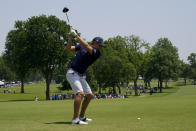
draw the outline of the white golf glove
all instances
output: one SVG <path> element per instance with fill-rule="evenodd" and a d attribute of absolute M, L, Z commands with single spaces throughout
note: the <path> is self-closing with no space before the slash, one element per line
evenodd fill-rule
<path fill-rule="evenodd" d="M 75 30 L 71 28 L 70 32 L 73 36 L 77 36 L 77 34 Z"/>

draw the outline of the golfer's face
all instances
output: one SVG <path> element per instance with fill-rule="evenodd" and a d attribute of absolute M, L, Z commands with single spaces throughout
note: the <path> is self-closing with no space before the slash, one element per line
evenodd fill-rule
<path fill-rule="evenodd" d="M 96 49 L 101 49 L 102 46 L 98 43 L 96 42 L 94 42 L 94 45 Z"/>

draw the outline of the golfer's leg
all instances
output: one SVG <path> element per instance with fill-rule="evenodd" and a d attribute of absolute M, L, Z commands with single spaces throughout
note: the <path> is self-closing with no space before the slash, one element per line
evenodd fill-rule
<path fill-rule="evenodd" d="M 82 104 L 81 113 L 80 111 L 80 115 L 82 118 L 85 114 L 87 108 L 91 100 L 94 96 L 93 94 L 87 94 Z"/>
<path fill-rule="evenodd" d="M 69 71 L 66 75 L 67 79 L 70 84 L 72 89 L 74 92 L 75 95 L 76 93 L 76 96 L 74 100 L 74 113 L 73 118 L 75 119 L 79 117 L 79 113 L 80 105 L 82 100 L 83 94 L 84 96 L 83 89 L 81 83 L 79 79 L 80 79 L 78 75 L 74 73 L 71 72 L 70 74 Z"/>
<path fill-rule="evenodd" d="M 83 92 L 79 92 L 78 94 L 77 92 L 74 102 L 74 114 L 73 118 L 75 119 L 79 117 L 79 111 L 81 103 L 84 93 Z"/>
<path fill-rule="evenodd" d="M 86 80 L 86 79 L 85 75 L 84 77 L 80 77 L 80 81 L 82 85 L 85 95 L 86 95 L 84 101 L 83 101 L 80 115 L 82 118 L 84 116 L 87 108 L 91 100 L 94 96 L 89 85 L 88 84 Z"/>

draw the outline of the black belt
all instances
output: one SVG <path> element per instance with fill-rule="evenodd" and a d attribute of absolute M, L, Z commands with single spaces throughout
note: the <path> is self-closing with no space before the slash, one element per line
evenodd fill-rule
<path fill-rule="evenodd" d="M 85 75 L 80 73 L 76 71 L 72 68 L 68 68 L 72 70 L 80 76 L 83 77 L 81 76 L 85 76 Z"/>

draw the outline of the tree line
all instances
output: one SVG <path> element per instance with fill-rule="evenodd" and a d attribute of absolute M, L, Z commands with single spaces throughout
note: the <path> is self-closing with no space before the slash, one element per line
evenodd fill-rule
<path fill-rule="evenodd" d="M 134 83 L 135 94 L 138 95 L 138 89 L 137 82 L 140 76 L 143 78 L 146 87 L 149 87 L 152 79 L 154 78 L 158 79 L 158 83 L 161 93 L 163 86 L 163 82 L 171 79 L 175 80 L 180 77 L 184 78 L 185 84 L 187 79 L 190 78 L 194 80 L 194 84 L 196 84 L 196 53 L 192 53 L 187 57 L 188 63 L 183 62 L 179 57 L 177 49 L 168 38 L 159 38 L 156 43 L 152 46 L 147 42 L 143 40 L 138 36 L 132 35 L 128 36 L 118 36 L 105 40 L 106 48 L 101 49 L 102 56 L 86 71 L 87 80 L 94 91 L 98 90 L 100 93 L 102 88 L 112 87 L 114 95 L 117 92 L 117 88 L 120 94 L 121 92 L 120 87 L 123 83 L 128 85 L 132 80 Z M 74 53 L 67 52 L 65 46 L 69 37 L 69 30 L 70 26 L 64 21 L 59 19 L 55 16 L 50 16 L 43 15 L 39 16 L 34 16 L 25 21 L 16 21 L 15 24 L 14 29 L 8 32 L 5 45 L 5 50 L 0 58 L 0 79 L 9 80 L 21 80 L 21 93 L 24 93 L 24 80 L 32 74 L 40 74 L 46 80 L 46 100 L 50 100 L 50 84 L 52 79 L 63 85 L 62 89 L 71 89 L 65 77 L 66 72 L 74 55 Z M 74 40 L 75 45 L 78 41 Z"/>

